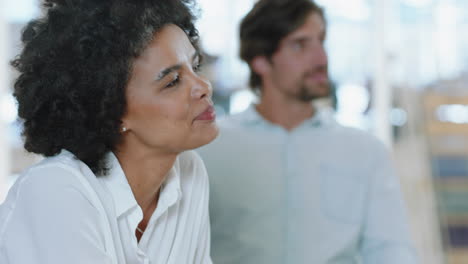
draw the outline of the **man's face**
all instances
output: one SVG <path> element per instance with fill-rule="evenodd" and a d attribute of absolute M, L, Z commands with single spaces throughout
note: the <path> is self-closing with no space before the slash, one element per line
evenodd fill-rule
<path fill-rule="evenodd" d="M 261 77 L 270 79 L 272 85 L 276 87 L 283 95 L 291 99 L 303 102 L 309 102 L 314 99 L 324 97 L 329 95 L 329 85 L 327 65 L 327 55 L 324 48 L 324 42 L 326 33 L 324 21 L 320 15 L 316 13 L 311 13 L 306 19 L 304 24 L 284 38 L 280 43 L 278 49 L 271 57 L 269 70 L 267 74 Z"/>

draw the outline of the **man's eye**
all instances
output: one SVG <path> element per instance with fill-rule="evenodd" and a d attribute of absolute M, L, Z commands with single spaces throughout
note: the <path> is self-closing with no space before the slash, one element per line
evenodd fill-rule
<path fill-rule="evenodd" d="M 304 44 L 301 42 L 295 42 L 293 45 L 293 49 L 296 51 L 302 51 L 304 47 Z"/>
<path fill-rule="evenodd" d="M 200 72 L 202 67 L 202 64 L 201 63 L 197 63 L 197 64 L 193 66 L 193 71 L 196 72 Z"/>
<path fill-rule="evenodd" d="M 179 83 L 180 80 L 179 75 L 176 75 L 174 79 L 164 87 L 169 88 L 175 86 Z"/>

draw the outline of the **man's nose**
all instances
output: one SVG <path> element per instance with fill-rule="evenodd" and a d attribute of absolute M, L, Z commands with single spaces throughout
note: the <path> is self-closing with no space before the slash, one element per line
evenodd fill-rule
<path fill-rule="evenodd" d="M 314 51 L 311 52 L 311 59 L 312 59 L 314 64 L 324 66 L 328 64 L 328 57 L 327 53 L 325 49 L 321 44 L 320 46 L 315 48 Z"/>

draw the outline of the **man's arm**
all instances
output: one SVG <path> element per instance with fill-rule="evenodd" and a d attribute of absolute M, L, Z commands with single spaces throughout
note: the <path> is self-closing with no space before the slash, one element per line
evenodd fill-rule
<path fill-rule="evenodd" d="M 400 188 L 400 184 L 395 174 L 391 159 L 382 145 L 373 155 L 372 172 L 369 186 L 367 199 L 368 199 L 366 214 L 363 226 L 360 247 L 361 255 L 365 264 L 409 264 L 418 263 L 415 250 L 412 243 L 410 236 L 405 208 Z"/>

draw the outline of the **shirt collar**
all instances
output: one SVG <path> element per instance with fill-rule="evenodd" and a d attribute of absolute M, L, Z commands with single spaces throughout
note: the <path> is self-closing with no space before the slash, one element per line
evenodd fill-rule
<path fill-rule="evenodd" d="M 315 127 L 320 127 L 326 125 L 330 125 L 336 122 L 333 117 L 333 115 L 330 110 L 322 109 L 317 107 L 315 114 L 310 118 L 304 121 L 300 126 Z M 262 117 L 258 112 L 254 104 L 251 104 L 245 111 L 238 115 L 238 119 L 242 122 L 249 125 L 263 124 L 267 124 L 274 125 L 269 122 Z"/>
<path fill-rule="evenodd" d="M 158 201 L 158 205 L 155 212 L 157 214 L 155 218 L 156 219 L 162 214 L 170 207 L 180 201 L 182 196 L 181 185 L 180 176 L 181 178 L 180 171 L 179 158 L 177 158 L 173 166 L 167 175 L 161 187 L 160 196 Z"/>
<path fill-rule="evenodd" d="M 107 156 L 107 163 L 109 167 L 108 174 L 99 177 L 98 179 L 103 183 L 110 193 L 113 199 L 116 216 L 119 217 L 135 207 L 139 207 L 123 170 L 116 156 L 110 151 Z M 169 172 L 162 184 L 158 204 L 158 208 L 161 207 L 164 211 L 171 206 L 180 200 L 181 196 L 180 178 L 179 171 L 179 159 L 177 158 L 175 163 Z"/>

